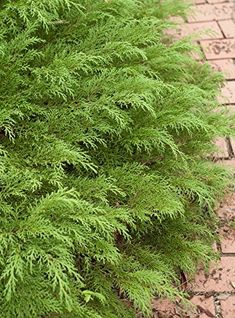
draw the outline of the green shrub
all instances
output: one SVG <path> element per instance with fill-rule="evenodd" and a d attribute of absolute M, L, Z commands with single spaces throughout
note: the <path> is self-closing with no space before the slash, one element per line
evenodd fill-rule
<path fill-rule="evenodd" d="M 169 15 L 184 15 L 186 5 L 176 0 L 14 0 L 2 0 L 0 4 L 0 70 L 1 74 L 0 93 L 0 195 L 1 229 L 0 236 L 1 318 L 61 317 L 94 318 L 135 317 L 135 311 L 140 310 L 146 317 L 150 311 L 150 302 L 153 295 L 175 298 L 184 296 L 177 288 L 179 271 L 193 272 L 198 261 L 208 261 L 212 255 L 210 247 L 213 235 L 215 201 L 222 196 L 229 181 L 228 174 L 205 158 L 214 151 L 212 140 L 218 135 L 229 134 L 230 119 L 212 110 L 217 106 L 216 97 L 221 80 L 220 76 L 191 58 L 191 45 L 188 40 L 174 42 L 163 32 L 173 24 L 169 22 Z"/>

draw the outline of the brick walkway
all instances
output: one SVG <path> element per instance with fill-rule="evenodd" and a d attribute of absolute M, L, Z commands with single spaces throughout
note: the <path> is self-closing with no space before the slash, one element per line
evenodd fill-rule
<path fill-rule="evenodd" d="M 213 246 L 220 254 L 220 260 L 212 265 L 207 273 L 200 269 L 193 282 L 187 282 L 187 291 L 191 296 L 190 301 L 194 306 L 185 311 L 180 304 L 173 304 L 167 300 L 157 299 L 153 301 L 154 312 L 152 317 L 157 318 L 235 318 L 235 225 L 235 193 L 229 195 L 218 210 L 220 222 L 219 230 L 220 234 L 220 242 L 219 242 Z"/>
<path fill-rule="evenodd" d="M 173 304 L 166 300 L 162 300 L 155 299 L 153 302 L 153 318 L 235 318 L 235 192 L 227 197 L 225 201 L 218 210 L 220 222 L 219 228 L 220 240 L 214 247 L 220 254 L 220 260 L 216 263 L 211 265 L 208 274 L 202 270 L 197 273 L 194 283 L 190 283 L 189 291 L 191 295 L 190 301 L 195 305 L 193 309 L 185 310 L 181 308 L 180 304 Z M 197 42 L 204 57 L 215 69 L 224 72 L 226 78 L 226 82 L 223 88 L 220 100 L 231 112 L 235 114 L 235 1 L 227 0 L 194 0 L 195 6 L 192 15 L 188 17 L 188 22 L 180 25 L 175 35 L 177 37 L 186 36 L 194 32 L 209 31 L 201 33 Z M 215 156 L 217 162 L 230 166 L 235 169 L 235 140 L 229 137 L 217 139 L 218 151 Z"/>
<path fill-rule="evenodd" d="M 225 86 L 222 88 L 222 92 L 220 100 L 228 109 L 231 113 L 235 113 L 235 2 L 230 0 L 194 0 L 195 4 L 195 8 L 188 19 L 188 23 L 181 26 L 183 35 L 204 30 L 210 30 L 199 36 L 198 43 L 205 59 L 217 70 L 221 71 L 225 74 L 226 80 Z M 229 160 L 234 158 L 235 152 L 235 140 L 229 137 L 217 140 L 217 144 L 220 149 L 216 155 L 218 159 Z M 235 161 L 233 160 L 234 165 L 235 165 Z"/>

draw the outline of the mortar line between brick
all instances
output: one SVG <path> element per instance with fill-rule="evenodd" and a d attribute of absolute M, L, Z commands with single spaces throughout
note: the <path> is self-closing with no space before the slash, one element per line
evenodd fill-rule
<path fill-rule="evenodd" d="M 222 251 L 221 256 L 222 257 L 235 257 L 235 253 L 223 253 Z"/>
<path fill-rule="evenodd" d="M 204 23 L 213 22 L 217 22 L 217 23 L 221 21 L 226 21 L 231 19 L 209 19 L 211 20 L 196 21 L 187 21 L 189 20 L 185 21 L 185 23 L 190 24 L 197 24 Z"/>
<path fill-rule="evenodd" d="M 235 59 L 235 58 L 227 58 L 229 57 L 220 58 L 216 57 L 218 58 L 208 59 L 205 61 L 210 62 L 211 62 L 219 60 L 224 60 L 231 59 Z"/>
<path fill-rule="evenodd" d="M 209 3 L 208 0 L 206 0 L 206 4 L 215 5 L 229 3 L 230 3 L 232 2 L 228 0 L 226 1 L 221 2 Z"/>
<path fill-rule="evenodd" d="M 227 107 L 231 106 L 231 107 L 235 106 L 235 103 L 232 103 L 228 104 L 224 105 L 224 104 L 221 106 L 218 107 L 222 107 L 227 106 Z M 233 79 L 233 81 L 234 81 L 234 80 Z"/>
<path fill-rule="evenodd" d="M 199 291 L 187 290 L 187 292 L 191 297 L 194 296 L 203 296 L 203 295 L 207 297 L 213 296 L 217 296 L 223 294 L 225 294 L 235 296 L 235 291 L 230 291 L 226 290 L 222 291 L 217 291 L 213 290 L 209 291 L 203 290 Z"/>
<path fill-rule="evenodd" d="M 227 38 L 219 38 L 215 40 L 234 40 L 235 38 L 233 37 L 229 37 Z M 202 42 L 214 41 L 214 39 L 209 40 L 211 39 L 207 40 L 205 39 L 204 41 L 203 39 L 199 41 Z M 224 58 L 220 58 L 218 59 L 222 59 Z M 227 60 L 227 57 L 226 58 Z"/>
<path fill-rule="evenodd" d="M 221 304 L 219 300 L 217 299 L 217 295 L 215 294 L 211 297 L 213 297 L 213 302 L 214 306 L 215 316 L 217 318 L 222 318 L 221 313 Z"/>
<path fill-rule="evenodd" d="M 190 21 L 186 20 L 186 23 L 191 24 L 199 23 L 210 22 L 215 22 L 227 20 L 229 19 L 211 19 L 213 20 L 209 19 L 211 20 L 206 20 L 200 21 L 202 20 L 194 21 Z"/>
<path fill-rule="evenodd" d="M 227 39 L 225 40 L 230 39 L 235 39 L 233 38 L 229 38 L 220 37 L 216 38 L 210 39 L 199 40 L 197 40 L 201 42 L 202 41 L 213 41 L 223 40 Z"/>
<path fill-rule="evenodd" d="M 226 137 L 225 139 L 227 150 L 229 157 L 234 157 L 234 153 L 230 138 L 231 137 Z"/>
<path fill-rule="evenodd" d="M 224 37 L 225 39 L 226 37 L 226 36 L 219 22 L 219 20 L 217 20 L 216 22 L 220 30 Z M 227 21 L 228 19 L 224 20 L 223 21 Z M 223 20 L 220 20 L 221 21 Z"/>

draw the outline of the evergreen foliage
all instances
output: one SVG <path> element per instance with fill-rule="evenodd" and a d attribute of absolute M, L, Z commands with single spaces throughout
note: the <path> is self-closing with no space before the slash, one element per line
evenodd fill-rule
<path fill-rule="evenodd" d="M 184 296 L 177 288 L 179 270 L 193 272 L 198 261 L 208 261 L 212 256 L 210 245 L 213 237 L 214 209 L 215 203 L 223 194 L 229 182 L 229 175 L 222 169 L 212 164 L 207 158 L 214 151 L 213 140 L 218 135 L 225 136 L 229 133 L 231 124 L 228 115 L 212 111 L 217 105 L 216 95 L 222 79 L 207 66 L 194 61 L 191 56 L 192 46 L 188 40 L 174 42 L 163 30 L 173 26 L 169 19 L 171 15 L 184 15 L 186 6 L 181 0 L 2 0 L 0 4 L 0 143 L 0 226 L 0 309 L 2 318 L 53 318 L 134 318 L 136 309 L 148 317 L 152 295 L 171 297 Z"/>

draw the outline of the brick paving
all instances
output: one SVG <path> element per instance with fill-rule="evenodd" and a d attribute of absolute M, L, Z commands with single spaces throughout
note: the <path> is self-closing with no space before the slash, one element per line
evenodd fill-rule
<path fill-rule="evenodd" d="M 153 318 L 235 318 L 235 193 L 231 193 L 225 200 L 218 210 L 219 222 L 218 231 L 221 240 L 213 245 L 218 252 L 220 256 L 219 260 L 211 265 L 207 272 L 200 268 L 194 280 L 187 282 L 187 290 L 190 296 L 191 307 L 185 308 L 178 302 L 173 303 L 165 299 L 153 299 Z M 192 13 L 189 17 L 187 23 L 181 23 L 178 28 L 173 34 L 177 38 L 184 37 L 196 32 L 196 39 L 201 48 L 205 60 L 216 70 L 224 73 L 226 81 L 221 90 L 221 95 L 218 100 L 228 109 L 231 114 L 235 114 L 235 0 L 190 0 L 195 4 Z M 214 156 L 217 163 L 233 168 L 235 173 L 235 139 L 228 137 L 216 139 L 215 143 L 218 149 Z"/>
<path fill-rule="evenodd" d="M 153 302 L 153 317 L 156 318 L 235 318 L 235 193 L 230 193 L 218 210 L 218 214 L 220 222 L 219 229 L 220 237 L 220 241 L 216 243 L 214 248 L 221 255 L 218 261 L 211 264 L 209 270 L 200 269 L 194 279 L 187 282 L 187 288 L 186 290 L 190 296 L 191 305 L 186 308 L 179 302 L 173 303 L 165 299 L 155 299 Z M 235 167 L 235 160 L 231 159 L 226 161 L 229 162 Z"/>
<path fill-rule="evenodd" d="M 228 1 L 224 3 L 211 4 L 205 3 L 207 4 L 200 4 L 196 6 L 191 16 L 189 16 L 188 21 L 190 22 L 194 22 L 215 21 L 228 19 L 232 19 L 234 14 L 233 10 L 233 6 L 234 4 L 230 1 L 231 2 Z"/>
<path fill-rule="evenodd" d="M 226 81 L 225 85 L 221 90 L 221 96 L 218 97 L 218 101 L 225 105 L 231 113 L 235 113 L 235 1 L 229 0 L 190 0 L 195 4 L 191 14 L 188 19 L 188 23 L 181 26 L 178 31 L 177 36 L 185 36 L 191 33 L 210 29 L 211 31 L 203 32 L 197 37 L 197 41 L 201 48 L 205 60 L 216 70 L 224 73 Z M 215 142 L 218 148 L 214 158 L 218 159 L 231 160 L 235 154 L 235 139 L 227 137 L 229 138 L 219 139 Z M 232 166 L 232 163 L 226 163 L 226 165 Z"/>
<path fill-rule="evenodd" d="M 210 65 L 216 70 L 224 73 L 226 79 L 229 80 L 235 80 L 235 73 L 234 60 L 232 59 L 217 59 L 209 61 Z"/>

